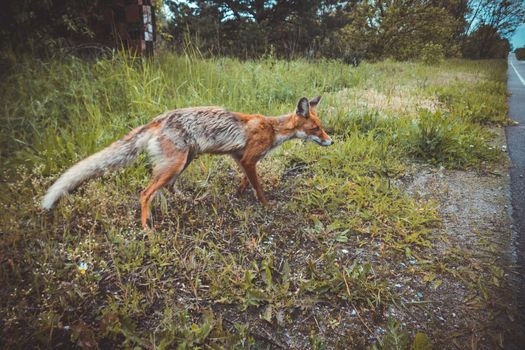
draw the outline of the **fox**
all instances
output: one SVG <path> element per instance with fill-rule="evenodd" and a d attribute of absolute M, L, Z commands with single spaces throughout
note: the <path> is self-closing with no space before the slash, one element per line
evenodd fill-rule
<path fill-rule="evenodd" d="M 261 114 L 247 114 L 239 112 L 231 112 L 221 107 L 191 107 L 172 110 L 159 115 L 146 124 L 136 128 L 123 137 L 102 150 L 80 161 L 64 172 L 48 190 L 40 202 L 43 209 L 51 210 L 61 197 L 71 192 L 87 180 L 101 176 L 108 171 L 117 169 L 129 165 L 145 149 L 153 164 L 151 181 L 140 194 L 141 222 L 142 228 L 147 231 L 151 202 L 157 191 L 166 186 L 174 183 L 178 175 L 182 173 L 198 154 L 226 154 L 231 156 L 241 169 L 243 176 L 238 190 L 238 194 L 243 194 L 250 183 L 257 199 L 267 206 L 268 202 L 256 172 L 256 164 L 272 150 L 286 141 L 293 139 L 309 140 L 326 147 L 333 144 L 333 140 L 323 129 L 316 109 L 322 97 L 318 96 L 310 100 L 305 97 L 300 98 L 294 112 L 275 117 L 268 117 Z"/>

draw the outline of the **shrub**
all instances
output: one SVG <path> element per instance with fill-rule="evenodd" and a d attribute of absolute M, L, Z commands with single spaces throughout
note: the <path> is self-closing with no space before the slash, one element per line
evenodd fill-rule
<path fill-rule="evenodd" d="M 422 49 L 420 55 L 420 59 L 426 64 L 436 64 L 442 62 L 444 59 L 444 49 L 442 45 L 431 42 L 428 42 Z"/>

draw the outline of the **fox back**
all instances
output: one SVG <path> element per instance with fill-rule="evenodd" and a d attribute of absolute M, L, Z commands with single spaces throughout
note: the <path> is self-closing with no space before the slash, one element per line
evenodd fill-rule
<path fill-rule="evenodd" d="M 194 153 L 227 153 L 239 151 L 245 147 L 246 141 L 246 136 L 245 131 L 239 120 L 230 112 L 223 108 L 217 107 L 198 107 L 194 108 L 186 108 L 174 110 L 157 117 L 153 122 L 159 122 L 159 140 L 166 139 L 173 143 L 179 149 L 189 149 Z"/>

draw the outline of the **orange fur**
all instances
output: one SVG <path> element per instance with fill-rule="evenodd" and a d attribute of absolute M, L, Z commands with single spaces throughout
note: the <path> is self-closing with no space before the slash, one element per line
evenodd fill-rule
<path fill-rule="evenodd" d="M 230 154 L 245 174 L 238 189 L 241 195 L 250 183 L 258 200 L 265 204 L 269 203 L 265 196 L 256 171 L 256 164 L 271 150 L 287 140 L 295 138 L 312 140 L 323 146 L 332 145 L 332 140 L 322 128 L 316 109 L 320 96 L 310 101 L 305 98 L 301 98 L 294 113 L 278 117 L 268 117 L 258 114 L 248 114 L 232 112 L 216 107 L 199 107 L 174 110 L 159 116 L 149 123 L 134 129 L 124 137 L 108 147 L 76 164 L 63 174 L 51 187 L 42 200 L 42 207 L 51 208 L 61 196 L 73 190 L 84 181 L 102 174 L 107 170 L 124 166 L 134 159 L 142 149 L 147 148 L 155 164 L 151 181 L 141 193 L 140 199 L 141 207 L 141 223 L 143 228 L 147 229 L 151 201 L 158 190 L 174 181 L 177 176 L 185 169 L 196 155 L 203 153 Z"/>

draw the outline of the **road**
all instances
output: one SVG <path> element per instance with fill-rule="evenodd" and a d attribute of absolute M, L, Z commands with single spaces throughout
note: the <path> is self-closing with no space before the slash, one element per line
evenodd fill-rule
<path fill-rule="evenodd" d="M 506 132 L 508 149 L 512 164 L 510 170 L 510 185 L 512 208 L 513 229 L 516 236 L 516 249 L 518 261 L 518 267 L 521 274 L 521 287 L 518 293 L 518 305 L 522 319 L 517 321 L 522 323 L 522 327 L 525 326 L 525 213 L 525 61 L 520 61 L 516 60 L 515 55 L 511 53 L 508 59 L 508 90 L 510 94 L 509 101 L 509 117 L 519 124 L 506 127 Z M 519 349 L 518 345 L 516 343 L 510 344 L 505 348 L 514 349 Z"/>

